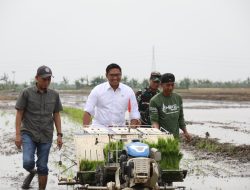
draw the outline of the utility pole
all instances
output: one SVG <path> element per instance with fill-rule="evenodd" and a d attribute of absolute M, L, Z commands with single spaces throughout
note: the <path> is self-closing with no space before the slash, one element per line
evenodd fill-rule
<path fill-rule="evenodd" d="M 156 71 L 156 67 L 155 56 L 155 49 L 153 45 L 152 50 L 152 65 L 151 72 Z"/>

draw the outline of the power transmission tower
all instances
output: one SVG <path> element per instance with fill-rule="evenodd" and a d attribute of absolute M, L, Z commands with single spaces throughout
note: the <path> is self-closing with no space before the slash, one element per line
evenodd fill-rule
<path fill-rule="evenodd" d="M 155 56 L 155 49 L 153 45 L 152 52 L 152 63 L 151 72 L 156 71 L 156 67 Z"/>

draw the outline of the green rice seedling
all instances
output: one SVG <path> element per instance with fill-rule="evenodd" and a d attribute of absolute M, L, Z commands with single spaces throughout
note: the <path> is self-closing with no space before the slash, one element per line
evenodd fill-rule
<path fill-rule="evenodd" d="M 219 147 L 216 143 L 208 141 L 205 139 L 201 140 L 200 142 L 198 142 L 196 146 L 197 148 L 206 150 L 210 152 L 217 152 L 219 149 Z"/>
<path fill-rule="evenodd" d="M 159 138 L 157 143 L 144 142 L 149 145 L 150 148 L 156 148 L 161 152 L 161 156 L 160 167 L 163 169 L 179 169 L 179 165 L 183 155 L 180 151 L 179 145 L 179 141 L 175 139 L 170 139 Z"/>
<path fill-rule="evenodd" d="M 81 160 L 79 166 L 79 170 L 82 171 L 95 171 L 98 166 L 104 165 L 104 162 L 102 161 L 95 161 L 85 160 Z"/>
<path fill-rule="evenodd" d="M 95 172 L 98 167 L 102 167 L 104 164 L 104 162 L 102 161 L 95 161 L 85 160 L 81 160 L 79 166 L 79 170 L 85 173 L 78 174 L 80 175 L 78 176 L 81 182 L 89 184 L 92 184 L 95 180 Z"/>
<path fill-rule="evenodd" d="M 80 109 L 69 107 L 64 107 L 63 112 L 64 113 L 70 118 L 74 121 L 78 123 L 82 124 L 82 120 L 84 113 L 84 111 Z"/>
<path fill-rule="evenodd" d="M 120 141 L 116 142 L 111 142 L 105 145 L 104 150 L 103 148 L 104 153 L 105 161 L 108 162 L 108 152 L 112 153 L 110 155 L 110 156 L 115 163 L 116 159 L 116 151 L 118 151 L 118 153 L 122 150 L 124 146 L 124 142 Z"/>

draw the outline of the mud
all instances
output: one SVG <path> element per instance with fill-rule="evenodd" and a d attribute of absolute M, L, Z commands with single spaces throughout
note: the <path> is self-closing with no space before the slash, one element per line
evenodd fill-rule
<path fill-rule="evenodd" d="M 184 186 L 191 190 L 197 189 L 249 189 L 250 185 L 250 154 L 249 145 L 250 117 L 248 116 L 250 112 L 250 102 L 228 102 L 188 100 L 184 99 L 184 111 L 187 121 L 187 127 L 193 134 L 193 140 L 189 143 L 183 142 L 181 148 L 184 156 L 181 162 L 181 168 L 188 169 L 188 173 L 187 177 L 183 183 L 179 183 L 175 184 Z M 22 167 L 22 152 L 17 150 L 14 144 L 15 130 L 15 112 L 14 108 L 15 102 L 15 98 L 6 100 L 7 96 L 0 101 L 0 173 L 0 189 L 7 190 L 19 189 L 27 172 Z M 71 160 L 75 159 L 75 152 L 73 141 L 74 134 L 82 127 L 78 124 L 74 123 L 62 114 L 62 124 L 64 135 L 64 145 L 61 151 L 57 150 L 55 141 L 51 150 L 49 164 L 50 169 L 49 174 L 48 189 L 59 190 L 68 188 L 57 185 L 59 177 L 73 177 L 77 169 L 76 165 L 65 172 L 61 172 L 74 164 Z M 62 95 L 62 101 L 64 105 L 82 108 L 87 97 L 80 94 L 67 93 Z M 200 143 L 205 140 L 212 144 L 208 149 L 202 148 Z M 38 189 L 37 178 L 32 181 L 32 189 Z M 207 131 L 210 135 L 208 139 L 204 138 Z M 60 159 L 64 165 L 59 166 Z"/>
<path fill-rule="evenodd" d="M 250 88 L 192 88 L 188 89 L 176 89 L 176 93 L 177 91 L 184 99 L 201 100 L 209 100 L 228 101 L 237 101 L 239 102 L 250 101 Z"/>
<path fill-rule="evenodd" d="M 205 158 L 218 157 L 220 157 L 224 159 L 232 159 L 237 160 L 241 163 L 243 163 L 250 162 L 250 145 L 236 145 L 228 143 L 219 143 L 218 140 L 219 139 L 203 138 L 193 135 L 191 141 L 189 142 L 185 141 L 185 139 L 181 138 L 182 143 L 181 144 L 183 149 L 187 150 L 191 150 L 195 152 L 198 155 L 204 155 L 201 157 Z"/>
<path fill-rule="evenodd" d="M 1 139 L 0 148 L 0 179 L 1 183 L 0 185 L 0 189 L 7 190 L 21 189 L 22 183 L 27 173 L 22 167 L 22 150 L 17 149 L 14 143 L 15 132 L 15 128 L 14 123 L 15 114 L 14 110 L 0 110 L 0 141 Z M 63 115 L 62 118 L 62 123 L 64 134 L 64 143 L 63 148 L 59 151 L 56 145 L 56 136 L 54 136 L 53 144 L 50 152 L 49 165 L 49 178 L 47 188 L 48 190 L 52 189 L 56 190 L 63 189 L 67 189 L 67 187 L 61 187 L 57 185 L 60 178 L 65 177 L 73 176 L 77 169 L 77 165 L 68 170 L 63 173 L 60 173 L 74 163 L 70 160 L 75 160 L 75 152 L 74 143 L 73 137 L 75 132 L 82 127 L 77 124 L 71 122 L 68 118 Z M 31 184 L 31 189 L 38 189 L 38 182 L 36 176 Z M 60 167 L 59 163 L 60 159 L 62 161 L 62 165 Z"/>

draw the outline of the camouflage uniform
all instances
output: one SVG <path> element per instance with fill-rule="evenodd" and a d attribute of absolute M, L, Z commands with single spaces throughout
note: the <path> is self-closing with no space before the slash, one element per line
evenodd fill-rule
<path fill-rule="evenodd" d="M 136 93 L 136 96 L 138 104 L 139 110 L 141 117 L 141 121 L 143 125 L 151 125 L 149 114 L 149 103 L 152 97 L 159 93 L 160 92 L 159 90 L 155 91 L 153 91 L 149 88 L 145 88 L 142 92 L 141 90 Z"/>

